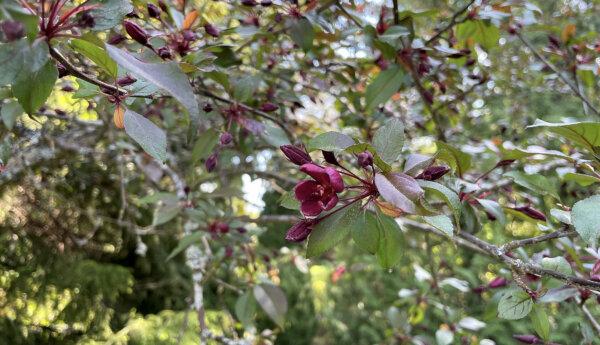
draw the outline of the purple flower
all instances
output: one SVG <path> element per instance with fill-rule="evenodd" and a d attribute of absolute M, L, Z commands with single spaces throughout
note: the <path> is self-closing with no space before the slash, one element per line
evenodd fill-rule
<path fill-rule="evenodd" d="M 233 141 L 233 137 L 231 133 L 227 132 L 225 132 L 221 134 L 220 139 L 220 144 L 224 146 L 225 146 L 229 144 Z"/>
<path fill-rule="evenodd" d="M 449 167 L 443 166 L 431 166 L 427 168 L 417 176 L 414 178 L 419 179 L 420 179 L 432 181 L 436 180 L 440 178 L 450 171 Z"/>
<path fill-rule="evenodd" d="M 285 238 L 286 240 L 294 242 L 301 242 L 305 240 L 311 232 L 313 227 L 315 224 L 314 220 L 305 220 L 300 221 L 292 226 L 288 231 Z"/>
<path fill-rule="evenodd" d="M 365 151 L 363 152 L 362 152 L 357 155 L 359 167 L 360 165 L 362 168 L 366 168 L 373 165 L 373 156 L 369 151 Z"/>
<path fill-rule="evenodd" d="M 321 167 L 313 163 L 302 164 L 300 170 L 310 176 L 315 180 L 308 180 L 300 181 L 296 186 L 294 190 L 296 198 L 302 204 L 300 209 L 303 214 L 308 217 L 315 217 L 325 210 L 330 210 L 335 207 L 339 200 L 337 194 L 344 190 L 344 183 L 342 177 L 338 171 L 330 167 Z"/>

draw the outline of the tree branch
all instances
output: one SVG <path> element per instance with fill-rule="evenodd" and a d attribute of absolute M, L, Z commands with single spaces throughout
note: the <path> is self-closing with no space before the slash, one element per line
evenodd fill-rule
<path fill-rule="evenodd" d="M 467 5 L 457 11 L 451 18 L 449 23 L 435 34 L 435 35 L 425 42 L 425 45 L 428 46 L 439 39 L 443 34 L 451 29 L 457 24 L 459 23 L 458 18 L 461 15 L 468 10 L 468 8 L 476 1 L 474 0 L 470 0 Z"/>
<path fill-rule="evenodd" d="M 567 78 L 557 67 L 548 60 L 538 51 L 535 48 L 522 34 L 521 32 L 517 31 L 516 34 L 519 39 L 531 50 L 535 57 L 539 60 L 556 74 L 563 82 L 569 86 L 576 96 L 580 98 L 596 115 L 600 116 L 600 112 L 572 81 Z"/>

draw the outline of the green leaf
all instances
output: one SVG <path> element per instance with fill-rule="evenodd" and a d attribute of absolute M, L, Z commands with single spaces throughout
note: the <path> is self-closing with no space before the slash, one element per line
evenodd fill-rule
<path fill-rule="evenodd" d="M 497 219 L 499 223 L 503 225 L 506 224 L 506 218 L 503 209 L 496 201 L 485 199 L 476 199 L 483 208 Z"/>
<path fill-rule="evenodd" d="M 128 70 L 137 77 L 145 79 L 160 88 L 172 95 L 176 99 L 188 110 L 190 117 L 198 119 L 200 113 L 197 101 L 190 83 L 186 76 L 175 62 L 163 63 L 147 63 L 139 60 L 129 53 L 114 46 L 107 45 L 107 50 L 109 54 L 119 65 Z"/>
<path fill-rule="evenodd" d="M 133 111 L 127 109 L 124 115 L 124 125 L 126 133 L 134 140 L 150 155 L 161 162 L 166 162 L 166 147 L 167 145 L 165 132 L 149 120 Z"/>
<path fill-rule="evenodd" d="M 557 199 L 561 199 L 558 195 L 557 188 L 555 184 L 550 180 L 546 177 L 540 174 L 528 175 L 522 172 L 518 171 L 511 171 L 504 174 L 504 176 L 513 179 L 515 183 L 523 187 L 544 195 L 551 195 Z"/>
<path fill-rule="evenodd" d="M 308 240 L 307 251 L 307 257 L 314 257 L 322 254 L 333 247 L 345 238 L 350 233 L 352 225 L 356 220 L 360 213 L 360 203 L 357 202 L 352 205 L 329 216 L 315 226 L 310 235 Z"/>
<path fill-rule="evenodd" d="M 290 27 L 290 31 L 289 32 L 292 39 L 300 48 L 306 52 L 312 48 L 313 44 L 313 40 L 315 35 L 312 24 L 308 19 L 303 17 L 294 21 L 293 22 Z"/>
<path fill-rule="evenodd" d="M 295 197 L 293 192 L 287 192 L 283 194 L 282 195 L 279 200 L 279 203 L 282 207 L 293 210 L 298 210 L 300 207 L 300 203 Z"/>
<path fill-rule="evenodd" d="M 400 159 L 404 142 L 404 127 L 400 119 L 392 118 L 376 131 L 373 138 L 373 146 L 383 161 L 389 164 L 393 163 Z"/>
<path fill-rule="evenodd" d="M 438 215 L 436 216 L 429 216 L 423 217 L 424 221 L 428 224 L 443 232 L 447 236 L 452 239 L 454 232 L 454 226 L 449 216 L 443 215 Z"/>
<path fill-rule="evenodd" d="M 277 148 L 283 145 L 290 144 L 290 142 L 285 132 L 278 126 L 273 125 L 269 123 L 264 123 L 264 130 L 260 134 L 261 138 L 271 145 Z"/>
<path fill-rule="evenodd" d="M 201 241 L 204 234 L 204 233 L 199 231 L 191 234 L 187 235 L 182 238 L 181 239 L 176 247 L 169 255 L 166 259 L 167 262 L 193 244 Z"/>
<path fill-rule="evenodd" d="M 550 337 L 550 325 L 549 320 L 544 308 L 541 305 L 535 304 L 530 315 L 534 330 L 542 339 L 548 341 Z"/>
<path fill-rule="evenodd" d="M 245 102 L 249 100 L 260 84 L 260 79 L 256 76 L 245 76 L 234 80 L 233 86 L 234 84 L 233 91 L 233 97 L 237 100 L 241 102 Z"/>
<path fill-rule="evenodd" d="M 379 232 L 379 242 L 378 249 L 376 254 L 380 265 L 384 268 L 392 268 L 399 262 L 403 255 L 402 250 L 405 243 L 403 234 L 397 222 L 393 218 L 378 212 L 377 215 L 377 221 Z"/>
<path fill-rule="evenodd" d="M 528 294 L 521 290 L 510 290 L 503 296 L 499 302 L 498 307 L 498 316 L 503 319 L 514 320 L 520 319 L 528 315 L 531 310 L 533 306 L 533 302 Z"/>
<path fill-rule="evenodd" d="M 48 46 L 43 39 L 38 39 L 31 44 L 27 39 L 23 39 L 13 42 L 0 44 L 0 85 L 14 84 L 17 79 L 29 74 L 36 72 L 45 65 L 49 58 Z"/>
<path fill-rule="evenodd" d="M 404 165 L 403 172 L 414 177 L 418 171 L 427 167 L 434 161 L 435 157 L 425 155 L 417 154 L 409 154 L 406 159 Z"/>
<path fill-rule="evenodd" d="M 81 79 L 77 79 L 78 88 L 76 92 L 73 96 L 73 98 L 87 98 L 92 97 L 100 93 L 99 87 L 95 85 L 85 81 Z"/>
<path fill-rule="evenodd" d="M 573 205 L 571 213 L 572 222 L 576 230 L 583 240 L 589 243 L 590 245 L 595 246 L 600 235 L 600 223 L 598 220 L 598 210 L 600 210 L 600 195 L 594 195 L 578 202 Z"/>
<path fill-rule="evenodd" d="M 554 208 L 550 210 L 550 213 L 557 221 L 562 223 L 571 225 L 572 224 L 571 215 L 570 211 L 567 211 Z"/>
<path fill-rule="evenodd" d="M 128 13 L 132 12 L 134 8 L 129 0 L 93 0 L 88 4 L 101 4 L 101 7 L 91 10 L 90 13 L 94 18 L 95 26 L 91 29 L 98 31 L 108 30 L 121 24 L 123 19 Z"/>
<path fill-rule="evenodd" d="M 422 188 L 427 192 L 430 192 L 439 197 L 448 205 L 458 221 L 461 213 L 461 204 L 459 199 L 458 194 L 453 191 L 445 186 L 433 181 L 430 181 L 418 179 L 417 181 Z"/>
<path fill-rule="evenodd" d="M 566 259 L 563 256 L 553 257 L 554 258 L 547 257 L 543 258 L 541 262 L 541 266 L 546 269 L 552 270 L 566 275 L 570 275 L 573 273 L 570 265 Z"/>
<path fill-rule="evenodd" d="M 254 315 L 256 311 L 256 301 L 253 296 L 253 294 L 248 291 L 242 295 L 238 298 L 235 304 L 235 312 L 236 316 L 246 329 L 252 327 L 254 318 Z"/>
<path fill-rule="evenodd" d="M 351 231 L 352 237 L 357 246 L 369 253 L 374 254 L 376 253 L 379 247 L 379 243 L 380 231 L 378 225 L 378 221 L 374 213 L 365 209 L 361 211 L 361 212 L 351 226 Z"/>
<path fill-rule="evenodd" d="M 411 34 L 410 30 L 404 26 L 399 25 L 395 25 L 390 27 L 382 34 L 378 36 L 378 39 L 391 45 L 395 47 L 397 40 L 401 37 L 406 37 Z"/>
<path fill-rule="evenodd" d="M 595 183 L 596 183 L 600 182 L 600 178 L 594 177 L 596 176 L 587 175 L 579 173 L 574 173 L 570 172 L 563 175 L 562 178 L 565 181 L 573 181 L 577 183 L 581 186 L 586 187 Z"/>
<path fill-rule="evenodd" d="M 174 218 L 180 213 L 182 209 L 178 201 L 173 202 L 163 202 L 159 204 L 156 208 L 154 212 L 152 225 L 156 226 L 164 224 L 168 222 Z"/>
<path fill-rule="evenodd" d="M 458 149 L 443 142 L 440 141 L 436 142 L 438 151 L 437 152 L 437 158 L 445 162 L 449 165 L 453 172 L 456 171 L 460 177 L 470 168 L 472 159 L 470 155 Z"/>
<path fill-rule="evenodd" d="M 468 20 L 456 26 L 455 34 L 458 39 L 463 41 L 472 38 L 475 42 L 480 44 L 484 48 L 488 50 L 497 46 L 500 36 L 500 31 L 496 26 L 485 20 Z"/>
<path fill-rule="evenodd" d="M 396 93 L 405 81 L 405 76 L 403 70 L 397 65 L 391 65 L 388 69 L 381 71 L 367 87 L 365 94 L 366 104 L 366 110 L 370 110 L 381 104 L 386 102 L 394 93 Z"/>
<path fill-rule="evenodd" d="M 261 284 L 259 285 L 255 285 L 253 289 L 253 293 L 256 300 L 261 307 L 267 314 L 279 327 L 283 328 L 285 319 L 285 314 L 287 313 L 288 305 L 287 299 L 283 291 L 278 286 L 270 284 Z"/>
<path fill-rule="evenodd" d="M 578 144 L 586 148 L 597 155 L 600 154 L 600 123 L 596 122 L 586 122 L 564 123 L 550 123 L 537 119 L 534 124 L 527 128 L 532 128 L 541 127 L 546 128 L 550 131 Z"/>
<path fill-rule="evenodd" d="M 111 59 L 105 49 L 102 48 L 90 42 L 80 39 L 72 39 L 70 42 L 71 47 L 75 50 L 83 55 L 88 58 L 105 71 L 113 77 L 116 77 L 118 72 L 117 65 L 114 60 Z"/>
<path fill-rule="evenodd" d="M 6 127 L 10 130 L 13 128 L 17 118 L 23 114 L 23 109 L 18 102 L 10 99 L 7 103 L 3 104 L 0 111 L 0 115 Z"/>
<path fill-rule="evenodd" d="M 34 114 L 44 104 L 51 93 L 58 76 L 58 72 L 54 63 L 49 61 L 46 65 L 36 72 L 30 73 L 24 72 L 15 83 L 12 87 L 13 95 L 17 98 L 23 109 L 23 110 L 29 114 Z"/>
<path fill-rule="evenodd" d="M 307 148 L 308 151 L 311 152 L 316 150 L 333 151 L 343 150 L 355 144 L 354 140 L 350 136 L 337 132 L 332 131 L 320 134 L 313 138 L 308 141 Z"/>
<path fill-rule="evenodd" d="M 220 133 L 216 130 L 211 128 L 200 134 L 194 145 L 192 152 L 192 160 L 195 164 L 202 159 L 206 158 L 210 155 L 217 144 L 220 136 Z"/>

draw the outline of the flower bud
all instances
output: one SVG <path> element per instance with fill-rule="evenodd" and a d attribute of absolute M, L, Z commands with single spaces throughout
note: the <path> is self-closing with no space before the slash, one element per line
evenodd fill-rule
<path fill-rule="evenodd" d="M 538 338 L 534 335 L 513 335 L 513 338 L 520 342 L 524 344 L 541 344 L 540 339 Z"/>
<path fill-rule="evenodd" d="M 139 43 L 145 46 L 148 44 L 148 39 L 149 37 L 145 30 L 142 28 L 137 24 L 128 20 L 124 20 L 124 26 L 126 31 L 130 36 L 133 39 Z"/>
<path fill-rule="evenodd" d="M 161 14 L 161 9 L 157 6 L 152 3 L 148 3 L 147 6 L 148 13 L 150 17 L 154 18 L 159 19 Z"/>
<path fill-rule="evenodd" d="M 77 26 L 81 28 L 93 28 L 95 25 L 95 20 L 93 16 L 88 12 L 83 12 L 77 21 Z"/>
<path fill-rule="evenodd" d="M 163 0 L 158 0 L 158 4 L 161 9 L 166 12 L 168 11 L 168 8 L 166 4 Z"/>
<path fill-rule="evenodd" d="M 126 37 L 120 34 L 115 34 L 108 39 L 108 43 L 112 45 L 116 45 L 126 40 Z"/>
<path fill-rule="evenodd" d="M 218 156 L 217 153 L 213 153 L 206 159 L 205 164 L 206 171 L 210 173 L 211 172 L 216 168 L 218 160 Z"/>
<path fill-rule="evenodd" d="M 301 165 L 312 162 L 311 157 L 302 149 L 296 146 L 292 145 L 283 145 L 279 147 L 284 154 L 292 163 L 300 166 Z"/>
<path fill-rule="evenodd" d="M 25 35 L 25 30 L 24 26 L 21 22 L 8 20 L 1 23 L 1 28 L 7 41 L 10 42 L 17 40 L 21 38 Z"/>
<path fill-rule="evenodd" d="M 120 129 L 124 129 L 124 116 L 125 110 L 122 106 L 118 105 L 115 109 L 113 116 L 113 121 L 116 127 Z"/>
<path fill-rule="evenodd" d="M 225 223 L 221 222 L 219 222 L 216 227 L 217 227 L 218 232 L 224 234 L 229 232 L 229 225 Z"/>
<path fill-rule="evenodd" d="M 234 250 L 233 249 L 231 246 L 226 246 L 225 251 L 225 257 L 227 258 L 231 258 L 233 255 Z"/>
<path fill-rule="evenodd" d="M 229 144 L 233 141 L 233 137 L 231 133 L 227 132 L 225 132 L 221 134 L 220 139 L 220 144 L 224 146 L 225 146 Z"/>
<path fill-rule="evenodd" d="M 239 227 L 235 229 L 239 232 L 237 233 L 244 234 L 248 231 L 243 227 Z"/>
<path fill-rule="evenodd" d="M 418 179 L 422 179 L 425 180 L 432 181 L 436 180 L 442 177 L 451 170 L 448 167 L 444 166 L 431 166 L 427 168 L 426 169 L 414 178 Z"/>
<path fill-rule="evenodd" d="M 542 221 L 546 221 L 546 216 L 540 211 L 535 209 L 530 206 L 522 206 L 524 207 L 519 207 L 511 208 L 514 210 L 522 213 L 526 215 L 531 218 Z"/>
<path fill-rule="evenodd" d="M 322 151 L 323 156 L 326 162 L 330 164 L 339 166 L 340 165 L 336 158 L 334 153 L 330 151 Z"/>
<path fill-rule="evenodd" d="M 308 237 L 312 230 L 314 224 L 314 220 L 301 220 L 290 228 L 286 234 L 285 239 L 292 242 L 302 242 Z"/>
<path fill-rule="evenodd" d="M 184 40 L 188 42 L 192 42 L 196 40 L 197 38 L 196 34 L 193 31 L 189 30 L 184 30 L 182 34 Z"/>
<path fill-rule="evenodd" d="M 58 78 L 62 78 L 63 77 L 69 75 L 69 72 L 63 64 L 57 63 L 56 65 L 58 72 Z"/>
<path fill-rule="evenodd" d="M 209 23 L 206 23 L 204 26 L 205 32 L 209 35 L 213 37 L 219 37 L 220 33 L 220 30 L 215 26 Z"/>
<path fill-rule="evenodd" d="M 510 35 L 515 35 L 517 32 L 517 28 L 514 26 L 510 25 L 507 30 Z"/>
<path fill-rule="evenodd" d="M 241 4 L 245 6 L 252 7 L 256 6 L 258 3 L 254 0 L 241 0 Z"/>
<path fill-rule="evenodd" d="M 122 86 L 122 87 L 130 85 L 136 82 L 138 80 L 128 75 L 126 75 L 122 77 L 117 79 L 117 85 Z"/>
<path fill-rule="evenodd" d="M 208 113 L 212 111 L 213 109 L 212 105 L 209 103 L 205 103 L 203 107 L 203 111 L 207 112 Z"/>
<path fill-rule="evenodd" d="M 265 103 L 264 103 L 260 106 L 260 110 L 265 112 L 269 112 L 276 111 L 279 107 L 273 103 L 267 102 Z"/>
<path fill-rule="evenodd" d="M 488 287 L 494 289 L 494 288 L 498 288 L 505 287 L 507 284 L 508 286 L 508 281 L 503 277 L 497 277 L 491 281 L 488 285 Z"/>
<path fill-rule="evenodd" d="M 158 49 L 158 53 L 159 57 L 163 59 L 163 60 L 172 59 L 172 53 L 169 47 L 165 46 L 162 47 Z"/>
<path fill-rule="evenodd" d="M 260 6 L 267 7 L 268 7 L 272 5 L 272 1 L 270 0 L 262 0 L 260 4 L 262 5 Z"/>
<path fill-rule="evenodd" d="M 363 152 L 362 152 L 357 155 L 359 167 L 360 165 L 362 168 L 366 168 L 373 165 L 373 156 L 370 151 L 365 151 Z"/>

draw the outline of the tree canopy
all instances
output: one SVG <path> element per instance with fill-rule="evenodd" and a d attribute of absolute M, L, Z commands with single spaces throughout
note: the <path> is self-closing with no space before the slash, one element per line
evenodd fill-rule
<path fill-rule="evenodd" d="M 600 183 L 599 18 L 599 0 L 538 1 L 516 0 L 320 0 L 2 0 L 0 8 L 0 336 L 11 344 L 238 344 L 600 344 Z"/>

